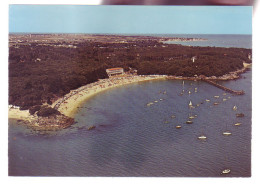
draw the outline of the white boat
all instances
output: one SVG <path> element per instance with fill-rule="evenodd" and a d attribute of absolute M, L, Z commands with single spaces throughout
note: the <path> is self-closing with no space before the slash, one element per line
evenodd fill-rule
<path fill-rule="evenodd" d="M 232 133 L 228 131 L 224 132 L 223 131 L 223 135 L 230 136 L 228 135 L 232 135 Z"/>
<path fill-rule="evenodd" d="M 191 94 L 191 91 L 188 91 L 189 94 Z"/>
<path fill-rule="evenodd" d="M 197 138 L 202 140 L 208 138 L 206 136 L 202 135 Z"/>
<path fill-rule="evenodd" d="M 230 169 L 224 169 L 221 174 L 228 174 L 232 171 Z"/>
<path fill-rule="evenodd" d="M 154 101 L 156 103 L 159 101 L 156 101 L 158 100 Z"/>
<path fill-rule="evenodd" d="M 195 88 L 195 92 L 197 92 L 197 88 Z"/>
<path fill-rule="evenodd" d="M 212 105 L 218 105 L 220 103 L 216 102 Z"/>
<path fill-rule="evenodd" d="M 237 110 L 237 106 L 234 106 L 233 109 L 235 112 Z"/>
<path fill-rule="evenodd" d="M 161 101 L 164 99 L 159 99 Z"/>
<path fill-rule="evenodd" d="M 194 119 L 196 117 L 194 116 L 189 116 L 189 119 Z"/>
<path fill-rule="evenodd" d="M 209 102 L 211 101 L 207 99 L 204 101 Z"/>
<path fill-rule="evenodd" d="M 178 125 L 174 128 L 179 129 L 182 127 L 179 125 Z"/>
<path fill-rule="evenodd" d="M 189 106 L 191 107 L 192 106 L 192 102 L 190 100 Z"/>
<path fill-rule="evenodd" d="M 240 122 L 234 124 L 235 126 L 239 126 L 243 123 L 238 123 Z"/>
<path fill-rule="evenodd" d="M 226 101 L 228 99 L 224 98 L 223 101 Z"/>
<path fill-rule="evenodd" d="M 193 122 L 189 120 L 185 122 L 187 123 L 185 124 L 192 124 Z"/>
<path fill-rule="evenodd" d="M 215 98 L 219 98 L 219 96 L 214 96 Z"/>

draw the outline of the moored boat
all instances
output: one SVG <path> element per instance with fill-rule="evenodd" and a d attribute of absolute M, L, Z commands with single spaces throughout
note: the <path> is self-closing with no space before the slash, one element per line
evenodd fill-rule
<path fill-rule="evenodd" d="M 189 120 L 185 122 L 187 123 L 185 124 L 192 124 L 193 122 Z"/>
<path fill-rule="evenodd" d="M 236 117 L 244 117 L 244 114 L 242 113 L 238 113 L 237 112 Z"/>
<path fill-rule="evenodd" d="M 179 129 L 182 127 L 179 125 L 178 125 L 174 128 Z"/>
<path fill-rule="evenodd" d="M 198 139 L 203 140 L 203 139 L 207 139 L 207 137 L 203 135 L 202 135 L 198 137 Z"/>
<path fill-rule="evenodd" d="M 96 128 L 97 127 L 93 125 L 93 126 L 88 127 L 88 130 L 92 130 Z"/>
<path fill-rule="evenodd" d="M 225 169 L 220 173 L 223 174 L 228 174 L 232 171 L 229 169 Z"/>
<path fill-rule="evenodd" d="M 223 132 L 222 134 L 227 136 L 232 135 L 232 133 L 228 131 Z"/>
<path fill-rule="evenodd" d="M 194 116 L 189 116 L 189 119 L 194 119 L 196 117 Z"/>
<path fill-rule="evenodd" d="M 241 126 L 239 125 L 243 124 L 238 122 L 233 125 L 237 126 Z"/>

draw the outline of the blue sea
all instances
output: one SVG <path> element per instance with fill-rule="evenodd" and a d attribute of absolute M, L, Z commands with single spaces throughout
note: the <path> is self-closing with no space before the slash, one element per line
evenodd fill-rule
<path fill-rule="evenodd" d="M 251 85 L 252 73 L 250 69 L 237 80 L 219 82 L 223 85 L 235 90 L 244 90 L 246 95 L 233 95 L 202 81 L 184 81 L 184 86 L 182 80 L 161 80 L 135 83 L 118 87 L 99 93 L 88 100 L 79 107 L 75 115 L 76 124 L 64 130 L 44 134 L 30 130 L 12 120 L 9 120 L 9 175 L 14 176 L 150 176 L 173 177 L 251 177 L 251 171 L 251 95 L 252 89 Z M 190 115 L 196 116 L 191 124 L 185 124 Z M 224 175 L 220 173 L 225 169 L 230 169 L 231 173 Z M 221 133 L 229 130 L 233 135 L 225 136 Z M 236 117 L 236 113 L 243 113 L 246 115 L 240 118 Z M 197 138 L 202 135 L 206 136 L 205 141 Z M 194 108 L 188 107 L 191 100 Z M 176 129 L 176 125 L 182 125 L 181 129 Z M 97 126 L 92 130 L 87 129 L 91 126 Z M 235 127 L 234 123 L 242 123 Z M 235 105 L 238 110 L 232 110 Z M 185 94 L 180 95 L 183 89 Z M 146 105 L 153 101 L 151 106 Z M 214 105 L 217 101 L 218 105 Z"/>
<path fill-rule="evenodd" d="M 167 41 L 163 43 L 172 44 L 179 44 L 187 46 L 189 46 L 214 47 L 227 47 L 246 48 L 252 48 L 252 35 L 238 35 L 218 34 L 213 35 L 203 34 L 195 34 L 197 35 L 191 34 L 192 35 L 187 34 L 183 35 L 179 34 L 173 35 L 174 34 L 171 34 L 167 35 L 159 35 L 162 36 L 169 37 L 188 38 L 201 38 L 206 40 L 200 41 L 187 41 L 183 42 L 179 41 Z"/>

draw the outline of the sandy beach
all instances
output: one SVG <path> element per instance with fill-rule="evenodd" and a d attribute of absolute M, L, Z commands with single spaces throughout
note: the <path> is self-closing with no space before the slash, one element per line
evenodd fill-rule
<path fill-rule="evenodd" d="M 31 121 L 37 119 L 37 117 L 30 115 L 29 110 L 20 110 L 19 108 L 9 107 L 8 110 L 8 118 L 13 119 L 17 119 L 27 121 Z"/>
<path fill-rule="evenodd" d="M 126 76 L 122 76 L 112 77 L 108 79 L 100 79 L 99 81 L 81 87 L 75 90 L 73 90 L 68 94 L 54 102 L 52 106 L 58 110 L 63 114 L 69 117 L 74 117 L 74 114 L 78 107 L 89 98 L 105 90 L 120 86 L 137 82 L 147 81 L 151 80 L 166 79 L 167 75 L 156 75 L 142 76 L 124 75 Z"/>

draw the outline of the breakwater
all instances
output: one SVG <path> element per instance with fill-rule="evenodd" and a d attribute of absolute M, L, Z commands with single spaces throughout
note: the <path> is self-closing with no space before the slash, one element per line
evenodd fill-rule
<path fill-rule="evenodd" d="M 224 86 L 221 85 L 211 80 L 205 79 L 202 78 L 201 80 L 206 82 L 223 90 L 230 93 L 238 95 L 242 95 L 246 93 L 242 90 L 238 90 L 240 91 L 236 90 L 233 90 Z"/>

